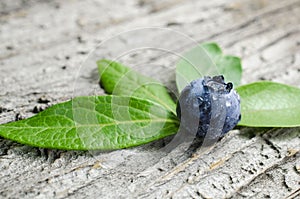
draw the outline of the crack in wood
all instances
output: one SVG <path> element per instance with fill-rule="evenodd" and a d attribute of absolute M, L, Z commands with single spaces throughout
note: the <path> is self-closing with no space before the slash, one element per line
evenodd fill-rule
<path fill-rule="evenodd" d="M 244 184 L 236 189 L 235 191 L 228 195 L 225 196 L 229 198 L 232 197 L 242 189 L 245 188 L 250 185 L 253 181 L 262 176 L 267 174 L 269 172 L 277 168 L 281 165 L 286 164 L 286 162 L 291 160 L 293 158 L 290 156 L 286 156 L 275 162 L 271 165 L 270 166 L 265 168 L 260 172 L 249 180 Z"/>

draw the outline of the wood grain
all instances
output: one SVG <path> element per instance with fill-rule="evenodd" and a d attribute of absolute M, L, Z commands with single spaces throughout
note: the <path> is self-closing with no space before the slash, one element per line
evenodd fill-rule
<path fill-rule="evenodd" d="M 152 31 L 140 31 L 125 34 L 121 37 L 113 37 L 121 32 L 143 27 L 154 27 L 168 28 L 188 36 L 197 42 L 216 41 L 224 48 L 224 53 L 243 57 L 243 84 L 264 79 L 289 84 L 300 87 L 300 24 L 300 2 L 296 0 L 248 0 L 184 1 L 158 0 L 106 1 L 84 1 L 74 0 L 62 1 L 22 0 L 11 1 L 5 0 L 0 2 L 0 124 L 29 117 L 51 105 L 84 94 L 103 94 L 98 84 L 97 70 L 91 60 L 105 57 L 116 58 L 145 74 L 155 77 L 167 85 L 171 90 L 175 90 L 174 62 L 179 58 L 174 52 L 180 53 L 192 47 L 193 43 L 191 39 L 184 39 L 176 33 L 168 34 L 162 31 L 157 34 Z M 167 154 L 161 149 L 167 140 L 163 140 L 135 148 L 109 152 L 97 152 L 65 151 L 42 149 L 23 145 L 0 138 L 0 198 L 180 198 L 299 198 L 300 176 L 299 170 L 300 162 L 299 149 L 300 137 L 300 128 L 269 129 L 261 128 L 240 128 L 233 131 L 209 149 L 198 148 L 192 156 L 181 151 L 179 147 Z M 142 45 L 153 48 L 139 49 L 137 44 Z M 157 50 L 161 45 L 165 50 Z M 119 52 L 126 52 L 121 57 Z M 112 42 L 105 42 L 108 38 Z"/>

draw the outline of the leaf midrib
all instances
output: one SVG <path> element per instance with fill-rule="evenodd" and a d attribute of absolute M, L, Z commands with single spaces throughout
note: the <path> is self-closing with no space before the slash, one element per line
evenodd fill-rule
<path fill-rule="evenodd" d="M 147 93 L 155 99 L 161 104 L 164 106 L 170 111 L 175 114 L 177 113 L 169 106 L 169 105 L 165 103 L 159 98 L 147 89 L 146 89 L 143 87 L 142 86 L 143 91 L 147 91 L 145 92 Z M 127 79 L 133 83 L 135 83 L 135 82 L 132 78 L 131 76 L 127 76 L 130 77 Z M 152 83 L 156 83 L 159 84 L 161 83 L 154 80 L 150 79 L 154 82 Z M 120 72 L 114 68 L 112 69 L 114 70 L 120 74 Z M 149 79 L 151 78 L 146 77 L 145 78 Z"/>
<path fill-rule="evenodd" d="M 179 121 L 175 120 L 165 119 L 158 119 L 154 120 L 137 120 L 131 121 L 133 120 L 127 121 L 119 121 L 114 123 L 98 124 L 79 124 L 72 126 L 54 126 L 50 127 L 40 126 L 30 126 L 26 127 L 8 126 L 2 125 L 4 126 L 0 126 L 0 130 L 2 127 L 3 129 L 12 128 L 18 129 L 21 128 L 40 128 L 55 129 L 72 128 L 92 127 L 96 126 L 101 128 L 109 126 L 124 124 L 133 124 L 146 122 L 157 123 L 162 123 L 160 122 L 169 123 L 173 123 L 179 124 Z"/>
<path fill-rule="evenodd" d="M 291 109 L 300 108 L 300 106 L 295 106 L 286 108 L 272 109 L 241 109 L 248 112 L 263 112 L 270 111 L 268 112 L 279 111 L 287 110 Z"/>

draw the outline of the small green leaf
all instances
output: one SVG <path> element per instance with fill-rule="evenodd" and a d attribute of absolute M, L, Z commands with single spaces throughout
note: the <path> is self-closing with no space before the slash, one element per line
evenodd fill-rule
<path fill-rule="evenodd" d="M 239 124 L 243 126 L 264 127 L 293 127 L 300 126 L 300 89 L 290 86 L 278 83 L 270 82 L 257 82 L 250 84 L 244 85 L 237 88 L 237 92 L 238 92 L 241 98 L 241 110 L 242 118 Z"/>
<path fill-rule="evenodd" d="M 39 147 L 60 149 L 77 150 L 85 150 L 94 149 L 105 150 L 125 148 L 144 144 L 176 133 L 178 128 L 179 123 L 176 117 L 171 113 L 159 105 L 150 101 L 137 98 L 122 96 L 101 96 L 79 97 L 67 102 L 55 105 L 31 118 L 24 120 L 0 125 L 0 135 L 4 137 L 21 143 Z"/>
<path fill-rule="evenodd" d="M 183 90 L 188 83 L 196 79 L 206 76 L 224 75 L 226 81 L 232 82 L 237 87 L 240 83 L 242 72 L 241 60 L 238 57 L 226 55 L 223 55 L 220 47 L 215 43 L 205 43 L 200 45 L 199 45 L 184 54 L 182 59 L 179 60 L 176 66 L 176 81 L 179 92 Z"/>
<path fill-rule="evenodd" d="M 161 83 L 156 80 L 140 74 L 129 68 L 119 63 L 108 60 L 99 60 L 97 63 L 100 76 L 100 83 L 106 92 L 110 94 L 117 95 L 134 96 L 139 98 L 148 99 L 152 101 L 160 104 L 168 110 L 175 114 L 176 114 L 176 105 L 170 96 L 166 88 Z"/>

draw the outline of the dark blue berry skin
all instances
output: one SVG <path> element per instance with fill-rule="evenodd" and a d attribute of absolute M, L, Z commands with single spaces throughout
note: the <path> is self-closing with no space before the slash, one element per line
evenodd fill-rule
<path fill-rule="evenodd" d="M 219 135 L 210 135 L 209 138 L 219 138 L 223 137 L 226 133 L 234 128 L 241 119 L 240 106 L 240 100 L 239 95 L 234 91 L 232 83 L 224 83 L 224 76 L 216 76 L 214 77 L 206 77 L 198 79 L 193 81 L 187 86 L 183 90 L 180 95 L 177 105 L 177 115 L 181 122 L 180 124 L 180 128 L 183 129 L 189 133 L 194 134 L 196 133 L 196 138 L 204 138 L 212 124 L 217 123 L 211 121 L 215 120 L 216 121 L 220 115 L 218 115 L 218 110 L 214 112 L 216 114 L 212 114 L 212 108 L 220 109 L 220 112 L 223 111 L 223 121 L 219 127 L 214 126 L 213 128 L 217 128 L 221 129 Z M 218 101 L 217 102 L 213 102 L 217 97 Z"/>

